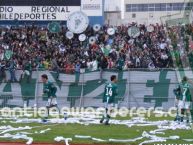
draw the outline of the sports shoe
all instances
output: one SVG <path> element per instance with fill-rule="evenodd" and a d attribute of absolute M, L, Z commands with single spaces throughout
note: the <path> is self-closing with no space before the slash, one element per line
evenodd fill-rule
<path fill-rule="evenodd" d="M 103 117 L 100 121 L 101 125 L 103 123 L 104 119 Z"/>
<path fill-rule="evenodd" d="M 67 113 L 64 113 L 64 120 L 67 120 L 68 116 Z"/>
<path fill-rule="evenodd" d="M 48 118 L 49 117 L 44 117 L 42 120 L 43 123 L 46 123 Z"/>
<path fill-rule="evenodd" d="M 183 122 L 183 117 L 181 117 L 180 120 L 180 122 Z"/>
<path fill-rule="evenodd" d="M 105 125 L 110 125 L 108 119 L 105 123 Z"/>

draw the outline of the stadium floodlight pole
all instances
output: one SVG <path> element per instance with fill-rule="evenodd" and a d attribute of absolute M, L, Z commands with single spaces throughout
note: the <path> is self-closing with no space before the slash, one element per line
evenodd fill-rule
<path fill-rule="evenodd" d="M 82 82 L 81 87 L 82 85 L 81 92 L 80 101 L 79 105 L 80 109 L 82 105 L 82 101 L 84 94 L 84 78 L 85 68 L 81 68 L 80 70 L 80 74 L 82 74 Z"/>

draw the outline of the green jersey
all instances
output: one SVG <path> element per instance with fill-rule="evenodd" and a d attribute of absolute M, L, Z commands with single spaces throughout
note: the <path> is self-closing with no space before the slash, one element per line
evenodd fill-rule
<path fill-rule="evenodd" d="M 31 63 L 27 62 L 24 66 L 24 70 L 26 70 L 30 72 L 32 71 L 32 67 Z"/>
<path fill-rule="evenodd" d="M 187 83 L 182 83 L 180 84 L 181 92 L 182 92 L 180 98 L 180 100 L 188 102 L 191 102 L 192 100 L 191 89 L 193 88 L 191 84 Z"/>
<path fill-rule="evenodd" d="M 57 88 L 56 87 L 53 83 L 48 81 L 48 82 L 44 84 L 44 89 L 43 90 L 46 95 L 47 93 L 48 98 L 52 97 L 56 97 Z"/>
<path fill-rule="evenodd" d="M 113 103 L 115 102 L 115 98 L 117 94 L 117 85 L 114 83 L 108 83 L 105 87 L 104 95 L 103 100 L 103 102 L 110 103 L 108 104 Z"/>

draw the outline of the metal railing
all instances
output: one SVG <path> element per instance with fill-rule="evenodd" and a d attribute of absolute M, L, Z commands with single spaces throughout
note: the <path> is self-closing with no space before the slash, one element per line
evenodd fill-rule
<path fill-rule="evenodd" d="M 17 106 L 23 106 L 27 101 L 27 106 L 35 107 L 34 105 L 38 107 L 45 106 L 47 100 L 46 96 L 43 96 L 43 85 L 39 79 L 41 74 L 45 73 L 49 76 L 50 80 L 58 87 L 57 96 L 59 107 L 67 106 L 68 107 L 98 107 L 103 106 L 102 100 L 104 91 L 105 83 L 109 81 L 111 75 L 115 74 L 118 78 L 118 95 L 116 98 L 116 103 L 120 107 L 124 106 L 129 108 L 134 107 L 152 107 L 161 106 L 167 109 L 173 105 L 174 99 L 173 89 L 178 85 L 181 78 L 180 73 L 178 73 L 178 77 L 175 69 L 164 69 L 151 71 L 142 69 L 132 69 L 128 71 L 104 71 L 102 77 L 102 82 L 99 82 L 100 78 L 100 72 L 82 73 L 78 75 L 60 74 L 59 77 L 59 81 L 52 76 L 52 72 L 47 71 L 43 72 L 41 71 L 33 72 L 32 77 L 33 81 L 30 83 L 25 82 L 19 83 L 2 83 L 0 86 L 0 103 L 1 107 L 10 106 L 12 107 Z M 182 70 L 183 74 L 187 74 L 191 78 L 193 78 L 193 75 L 192 70 L 185 69 L 187 70 Z M 16 76 L 19 77 L 19 72 L 16 72 Z M 18 87 L 18 89 L 13 89 L 13 87 Z M 191 76 L 188 74 L 192 74 Z"/>

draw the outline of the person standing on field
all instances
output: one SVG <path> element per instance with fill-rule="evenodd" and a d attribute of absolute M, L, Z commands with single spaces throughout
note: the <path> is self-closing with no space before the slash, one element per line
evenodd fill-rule
<path fill-rule="evenodd" d="M 191 111 L 192 99 L 191 91 L 193 88 L 193 83 L 192 85 L 186 76 L 184 77 L 183 77 L 182 81 L 179 86 L 181 90 L 181 94 L 179 99 L 178 102 L 178 106 L 180 113 L 179 112 L 180 116 L 180 122 L 183 122 L 184 118 L 185 114 L 186 116 L 187 120 L 186 118 L 187 123 L 190 123 L 191 125 L 192 121 Z"/>
<path fill-rule="evenodd" d="M 45 74 L 44 73 L 41 77 L 43 84 L 44 84 L 43 91 L 44 94 L 47 94 L 48 100 L 47 105 L 46 103 L 47 113 L 47 118 L 49 115 L 49 109 L 53 107 L 56 107 L 58 109 L 58 113 L 59 111 L 60 113 L 59 108 L 57 104 L 57 98 L 56 100 L 57 96 L 56 95 L 57 89 L 56 87 L 52 82 L 48 81 L 48 76 Z"/>
<path fill-rule="evenodd" d="M 104 93 L 103 102 L 105 106 L 105 113 L 100 121 L 100 123 L 103 123 L 104 121 L 105 125 L 109 125 L 109 121 L 111 117 L 110 115 L 112 111 L 112 107 L 116 106 L 115 105 L 115 97 L 118 95 L 117 90 L 117 77 L 114 75 L 112 75 L 111 78 L 111 82 L 107 84 L 106 84 Z"/>

